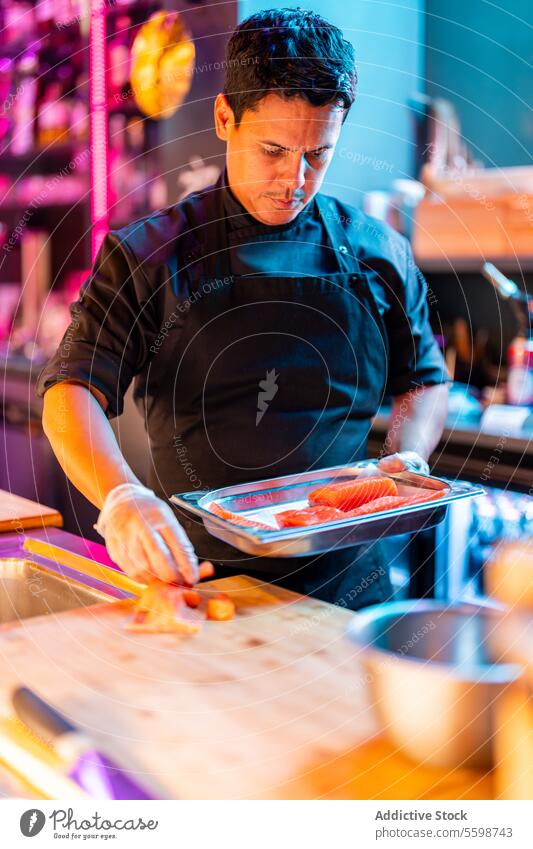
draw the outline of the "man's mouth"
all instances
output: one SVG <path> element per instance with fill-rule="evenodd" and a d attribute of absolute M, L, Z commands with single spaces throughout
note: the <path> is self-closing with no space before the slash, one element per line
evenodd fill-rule
<path fill-rule="evenodd" d="M 303 198 L 294 197 L 287 200 L 283 198 L 273 196 L 269 196 L 273 203 L 276 208 L 284 210 L 294 209 L 301 205 Z"/>

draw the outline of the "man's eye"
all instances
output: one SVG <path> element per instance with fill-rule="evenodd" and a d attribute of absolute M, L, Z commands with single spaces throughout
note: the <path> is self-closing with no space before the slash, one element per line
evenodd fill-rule
<path fill-rule="evenodd" d="M 264 153 L 269 156 L 275 156 L 279 155 L 280 151 L 278 148 L 268 148 L 266 147 L 262 149 Z"/>
<path fill-rule="evenodd" d="M 312 157 L 321 159 L 325 158 L 327 152 L 327 148 L 322 148 L 324 149 L 320 149 L 313 151 L 311 151 L 310 154 Z"/>

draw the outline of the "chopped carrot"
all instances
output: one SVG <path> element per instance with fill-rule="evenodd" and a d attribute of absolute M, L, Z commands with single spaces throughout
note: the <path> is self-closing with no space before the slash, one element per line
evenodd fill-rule
<path fill-rule="evenodd" d="M 214 598 L 210 598 L 207 603 L 207 618 L 211 620 L 222 621 L 229 620 L 233 618 L 235 614 L 235 606 L 233 602 L 226 594 L 218 593 Z"/>
<path fill-rule="evenodd" d="M 201 601 L 201 597 L 199 592 L 195 590 L 185 589 L 183 591 L 183 598 L 188 607 L 196 608 L 200 605 Z"/>
<path fill-rule="evenodd" d="M 213 577 L 215 572 L 213 564 L 209 561 L 204 561 L 199 564 L 199 577 L 201 580 Z"/>

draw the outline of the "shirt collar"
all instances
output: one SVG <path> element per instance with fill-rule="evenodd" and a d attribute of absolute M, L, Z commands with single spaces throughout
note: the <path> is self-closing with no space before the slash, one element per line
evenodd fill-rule
<path fill-rule="evenodd" d="M 290 229 L 298 224 L 305 222 L 315 207 L 315 198 L 303 208 L 293 221 L 286 224 L 278 225 L 267 225 L 259 221 L 250 214 L 235 196 L 229 185 L 227 175 L 227 169 L 224 170 L 220 178 L 220 183 L 224 212 L 226 216 L 228 230 L 235 231 L 252 227 L 256 228 L 261 232 L 268 233 L 283 232 Z"/>

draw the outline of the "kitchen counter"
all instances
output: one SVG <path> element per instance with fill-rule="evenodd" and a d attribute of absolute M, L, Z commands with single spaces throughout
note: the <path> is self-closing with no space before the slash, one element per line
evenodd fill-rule
<path fill-rule="evenodd" d="M 19 683 L 28 685 L 95 737 L 99 745 L 130 768 L 158 798 L 244 798 L 427 799 L 492 798 L 492 777 L 473 771 L 449 771 L 416 765 L 394 751 L 379 734 L 366 679 L 357 657 L 357 649 L 344 635 L 351 614 L 345 610 L 259 582 L 245 575 L 211 582 L 212 586 L 233 596 L 238 616 L 231 622 L 207 622 L 199 636 L 133 634 L 124 629 L 131 612 L 131 601 L 123 600 L 7 624 L 0 628 L 0 713 L 11 716 L 10 693 Z M 53 528 L 54 543 L 79 546 L 71 536 Z M 103 547 L 90 543 L 93 558 L 108 563 Z M 11 535 L 12 545 L 22 545 L 21 536 Z M 9 538 L 3 535 L 4 553 Z M 47 535 L 46 529 L 31 535 Z"/>
<path fill-rule="evenodd" d="M 514 435 L 505 435 L 500 432 L 480 430 L 480 421 L 455 414 L 448 415 L 445 428 L 438 445 L 430 459 L 432 474 L 464 479 L 479 483 L 530 492 L 533 475 L 533 413 L 525 423 L 521 432 Z M 368 444 L 368 455 L 372 457 L 379 455 L 386 437 L 391 408 L 383 405 L 373 421 Z"/>
<path fill-rule="evenodd" d="M 61 514 L 56 510 L 7 491 L 0 489 L 0 532 L 13 531 L 21 531 L 25 529 L 37 527 L 61 527 L 63 522 Z"/>

